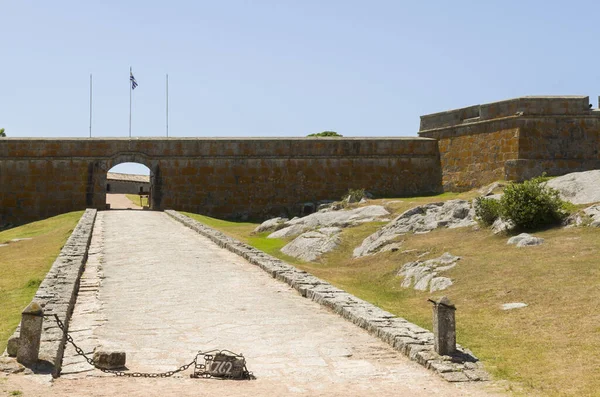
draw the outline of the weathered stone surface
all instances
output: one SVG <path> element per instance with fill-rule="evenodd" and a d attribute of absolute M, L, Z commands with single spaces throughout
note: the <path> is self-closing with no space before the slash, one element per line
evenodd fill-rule
<path fill-rule="evenodd" d="M 494 195 L 494 191 L 502 188 L 506 185 L 504 183 L 496 181 L 490 184 L 479 189 L 478 192 L 480 195 L 485 197 Z"/>
<path fill-rule="evenodd" d="M 7 342 L 7 346 L 6 350 L 8 355 L 11 357 L 16 357 L 17 355 L 19 344 L 19 333 L 18 335 L 16 331 L 8 340 Z M 20 334 L 20 330 L 19 328 L 19 332 Z"/>
<path fill-rule="evenodd" d="M 359 257 L 376 253 L 383 247 L 388 244 L 394 242 L 397 237 L 410 232 L 419 233 L 425 233 L 438 228 L 452 228 L 472 226 L 476 224 L 474 219 L 475 212 L 470 203 L 464 200 L 448 200 L 450 201 L 428 204 L 415 207 L 406 211 L 385 226 L 363 240 L 362 244 L 353 251 L 353 257 Z"/>
<path fill-rule="evenodd" d="M 11 374 L 23 372 L 25 369 L 25 367 L 19 363 L 18 363 L 16 359 L 11 357 L 0 356 L 0 372 L 3 372 Z"/>
<path fill-rule="evenodd" d="M 329 227 L 327 228 L 322 228 L 317 231 L 310 231 L 302 234 L 281 249 L 281 252 L 287 255 L 306 261 L 313 261 L 317 259 L 323 254 L 331 251 L 339 245 L 340 241 L 339 233 L 341 232 L 341 228 L 333 227 Z"/>
<path fill-rule="evenodd" d="M 41 338 L 43 327 L 43 316 L 44 312 L 39 302 L 33 301 L 23 310 L 20 327 L 19 344 L 17 352 L 17 360 L 22 364 L 29 366 L 31 366 L 37 363 Z"/>
<path fill-rule="evenodd" d="M 366 222 L 372 222 L 390 214 L 383 206 L 375 205 L 348 210 L 344 210 L 323 212 L 317 212 L 301 218 L 296 218 L 289 221 L 285 222 L 285 227 L 269 235 L 268 238 L 285 238 L 297 235 L 309 230 L 314 230 L 318 228 L 335 227 L 351 227 Z"/>
<path fill-rule="evenodd" d="M 265 221 L 254 230 L 254 233 L 260 233 L 268 231 L 276 231 L 284 227 L 285 227 L 285 223 L 290 219 L 287 218 L 277 217 Z"/>
<path fill-rule="evenodd" d="M 586 208 L 576 213 L 569 216 L 563 223 L 567 227 L 579 226 L 600 227 L 600 204 L 596 204 Z"/>
<path fill-rule="evenodd" d="M 446 277 L 436 277 L 439 273 L 453 268 L 460 257 L 451 254 L 447 252 L 440 257 L 423 261 L 421 260 L 405 263 L 396 275 L 404 277 L 401 286 L 406 288 L 413 287 L 414 289 L 424 291 L 429 289 L 432 292 L 445 289 L 452 285 L 452 280 Z"/>
<path fill-rule="evenodd" d="M 508 245 L 515 245 L 518 247 L 534 246 L 542 244 L 544 242 L 544 238 L 536 237 L 526 233 L 522 233 L 518 235 L 511 237 L 507 242 Z"/>
<path fill-rule="evenodd" d="M 510 303 L 502 304 L 501 309 L 504 310 L 510 310 L 519 308 L 523 308 L 529 306 L 525 303 L 519 302 L 513 302 L 515 303 Z"/>
<path fill-rule="evenodd" d="M 126 353 L 122 351 L 116 351 L 107 349 L 103 346 L 99 346 L 94 349 L 93 360 L 96 366 L 100 368 L 107 369 L 119 369 L 125 367 L 126 361 Z"/>
<path fill-rule="evenodd" d="M 600 170 L 591 170 L 593 171 L 577 172 L 571 173 L 549 180 L 546 185 L 559 191 L 561 198 L 574 204 L 588 204 L 600 202 Z"/>
<path fill-rule="evenodd" d="M 452 355 L 456 350 L 455 307 L 452 302 L 448 298 L 444 296 L 434 303 L 433 308 L 433 319 L 434 349 L 438 355 Z"/>
<path fill-rule="evenodd" d="M 505 220 L 501 218 L 497 218 L 494 222 L 491 227 L 492 232 L 495 234 L 499 234 L 506 233 L 513 229 L 514 229 L 515 225 L 514 224 L 511 220 Z"/>
<path fill-rule="evenodd" d="M 150 208 L 157 211 L 171 208 L 218 217 L 260 217 L 299 212 L 301 203 L 315 203 L 321 200 L 340 197 L 348 191 L 349 184 L 366 187 L 385 197 L 407 196 L 441 192 L 437 142 L 431 139 L 419 138 L 345 138 L 322 140 L 307 138 L 137 138 L 133 139 L 121 138 L 86 139 L 68 138 L 12 138 L 2 140 L 0 155 L 0 226 L 9 223 L 22 223 L 86 208 L 105 209 L 106 171 L 122 162 L 137 162 L 145 165 L 153 172 Z"/>

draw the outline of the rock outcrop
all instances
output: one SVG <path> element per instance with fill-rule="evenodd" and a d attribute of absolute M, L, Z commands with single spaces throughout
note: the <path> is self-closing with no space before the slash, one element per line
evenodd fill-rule
<path fill-rule="evenodd" d="M 341 228 L 335 227 L 329 227 L 327 228 L 322 228 L 317 231 L 310 231 L 303 233 L 297 237 L 291 242 L 282 248 L 281 252 L 287 255 L 306 261 L 313 261 L 317 259 L 323 254 L 331 251 L 337 247 L 340 241 L 339 234 L 341 232 Z"/>
<path fill-rule="evenodd" d="M 413 287 L 416 290 L 433 292 L 446 289 L 453 284 L 452 280 L 448 277 L 438 276 L 440 272 L 446 271 L 456 266 L 456 262 L 461 258 L 446 252 L 441 257 L 423 261 L 419 260 L 414 262 L 409 262 L 403 265 L 396 275 L 404 277 L 401 286 L 407 288 Z"/>
<path fill-rule="evenodd" d="M 544 238 L 536 237 L 526 233 L 522 233 L 512 237 L 508 240 L 507 244 L 511 245 L 515 245 L 520 248 L 521 247 L 541 245 L 544 241 Z"/>
<path fill-rule="evenodd" d="M 376 253 L 380 251 L 383 247 L 396 241 L 398 237 L 410 232 L 419 233 L 425 233 L 438 228 L 452 228 L 472 226 L 476 224 L 475 219 L 475 212 L 470 203 L 464 200 L 448 200 L 450 201 L 428 204 L 415 207 L 406 211 L 382 228 L 365 239 L 360 246 L 355 249 L 353 253 L 353 257 L 359 257 Z"/>
<path fill-rule="evenodd" d="M 390 214 L 383 206 L 375 205 L 371 205 L 350 210 L 328 211 L 317 212 L 301 218 L 295 218 L 284 223 L 284 227 L 268 236 L 268 238 L 289 238 L 303 233 L 310 230 L 315 230 L 319 228 L 334 227 L 338 227 L 342 228 L 354 226 L 366 222 L 380 221 Z"/>
<path fill-rule="evenodd" d="M 588 204 L 600 202 L 600 170 L 593 170 L 591 171 L 579 172 L 567 174 L 548 181 L 546 185 L 559 191 L 561 198 L 574 204 Z"/>
<path fill-rule="evenodd" d="M 285 227 L 285 223 L 290 219 L 287 218 L 278 217 L 267 220 L 260 225 L 256 228 L 255 227 L 254 233 L 260 233 L 268 231 L 276 231 L 284 227 Z"/>
<path fill-rule="evenodd" d="M 565 227 L 581 226 L 600 227 L 600 204 L 596 204 L 586 208 L 568 217 L 564 222 Z"/>

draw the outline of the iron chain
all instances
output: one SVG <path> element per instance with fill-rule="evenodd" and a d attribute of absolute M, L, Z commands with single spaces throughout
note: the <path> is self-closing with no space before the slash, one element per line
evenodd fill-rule
<path fill-rule="evenodd" d="M 48 317 L 53 316 L 59 328 L 65 333 L 67 342 L 69 342 L 75 349 L 78 354 L 85 358 L 85 359 L 89 364 L 105 373 L 110 373 L 117 376 L 126 377 L 160 378 L 165 378 L 186 370 L 194 364 L 196 366 L 198 355 L 194 360 L 187 364 L 183 365 L 176 370 L 158 373 L 128 372 L 106 369 L 97 366 L 93 359 L 87 356 L 83 350 L 74 342 L 72 337 L 67 333 L 66 333 L 64 325 L 57 314 L 47 314 Z"/>

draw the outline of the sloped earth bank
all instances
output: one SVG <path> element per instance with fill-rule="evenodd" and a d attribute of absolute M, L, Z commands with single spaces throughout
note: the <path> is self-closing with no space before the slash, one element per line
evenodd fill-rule
<path fill-rule="evenodd" d="M 240 257 L 223 249 L 195 232 L 156 212 L 119 211 L 102 213 L 103 245 L 100 262 L 102 274 L 98 295 L 102 305 L 99 317 L 103 325 L 88 329 L 89 317 L 84 323 L 74 315 L 72 323 L 73 336 L 87 352 L 98 344 L 126 350 L 129 370 L 152 371 L 170 370 L 190 361 L 198 350 L 227 349 L 245 354 L 249 368 L 258 378 L 253 381 L 224 381 L 188 378 L 189 370 L 175 379 L 119 379 L 104 376 L 97 370 L 86 372 L 73 371 L 69 379 L 59 378 L 50 385 L 43 383 L 49 379 L 38 376 L 12 375 L 0 385 L 5 392 L 22 391 L 24 396 L 111 396 L 220 395 L 224 396 L 271 395 L 375 396 L 386 395 L 428 396 L 487 395 L 484 384 L 452 384 L 407 359 L 383 342 L 314 302 L 303 298 L 290 288 Z"/>

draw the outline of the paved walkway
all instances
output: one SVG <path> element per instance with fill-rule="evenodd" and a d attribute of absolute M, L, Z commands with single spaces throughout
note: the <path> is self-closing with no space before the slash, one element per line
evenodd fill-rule
<path fill-rule="evenodd" d="M 107 204 L 110 204 L 110 209 L 142 209 L 142 207 L 129 200 L 125 194 L 107 193 L 106 196 L 106 200 Z"/>
<path fill-rule="evenodd" d="M 89 262 L 82 281 L 82 289 L 71 324 L 72 336 L 89 352 L 98 344 L 127 351 L 127 367 L 133 371 L 160 371 L 171 370 L 192 360 L 198 350 L 225 349 L 244 354 L 250 371 L 254 372 L 258 380 L 242 382 L 188 379 L 189 369 L 181 378 L 157 380 L 106 378 L 99 370 L 92 370 L 75 355 L 72 347 L 66 350 L 62 377 L 56 380 L 52 389 L 62 395 L 77 395 L 87 390 L 88 395 L 113 395 L 116 390 L 127 395 L 197 395 L 203 392 L 225 395 L 384 395 L 428 396 L 487 395 L 483 384 L 450 384 L 409 360 L 363 330 L 313 302 L 303 298 L 286 285 L 275 280 L 261 270 L 159 212 L 141 211 L 111 211 L 99 213 L 93 236 Z"/>

